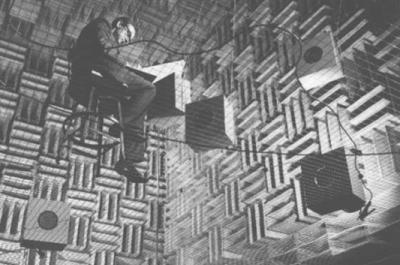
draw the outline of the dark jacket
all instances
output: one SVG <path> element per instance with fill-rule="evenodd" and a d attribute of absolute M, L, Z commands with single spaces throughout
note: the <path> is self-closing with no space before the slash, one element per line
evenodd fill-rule
<path fill-rule="evenodd" d="M 118 74 L 123 67 L 124 69 L 124 64 L 117 59 L 118 49 L 107 49 L 117 45 L 111 33 L 111 27 L 107 20 L 101 18 L 97 18 L 89 23 L 81 32 L 74 47 L 69 54 L 69 59 L 71 63 L 71 80 L 69 92 L 72 97 L 80 103 L 86 105 L 91 87 L 91 71 L 96 70 L 100 72 L 107 78 L 118 78 Z"/>

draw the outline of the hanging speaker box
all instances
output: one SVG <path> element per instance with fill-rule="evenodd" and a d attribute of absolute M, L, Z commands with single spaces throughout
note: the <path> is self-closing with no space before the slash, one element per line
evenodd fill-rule
<path fill-rule="evenodd" d="M 44 250 L 63 250 L 68 243 L 68 234 L 70 215 L 70 208 L 66 203 L 58 201 L 50 201 L 41 199 L 31 198 L 29 202 L 25 217 L 23 230 L 22 232 L 21 245 L 28 248 L 34 248 Z"/>
<path fill-rule="evenodd" d="M 235 137 L 234 114 L 233 107 L 224 96 L 218 96 L 216 97 L 191 103 L 186 105 L 185 126 L 185 131 L 186 141 L 190 147 L 196 151 L 204 151 L 214 149 L 227 147 L 233 144 Z"/>
<path fill-rule="evenodd" d="M 190 100 L 190 82 L 184 79 L 183 75 L 185 64 L 184 60 L 177 61 L 146 67 L 141 70 L 147 73 L 158 77 L 153 81 L 156 88 L 156 95 L 151 105 L 150 106 L 147 114 L 149 119 L 153 119 L 169 117 L 184 116 L 185 106 Z"/>
<path fill-rule="evenodd" d="M 333 35 L 332 31 L 330 27 L 325 27 L 323 30 L 310 39 L 304 41 L 302 49 L 303 52 L 302 57 L 297 67 L 297 73 L 302 86 L 307 90 L 311 90 L 311 89 L 324 86 L 329 83 L 340 79 L 344 77 L 340 61 L 339 55 Z"/>
<path fill-rule="evenodd" d="M 347 212 L 351 212 L 359 210 L 365 204 L 365 197 L 363 187 L 361 181 L 358 176 L 354 163 L 354 156 L 347 156 L 343 147 L 324 154 L 316 154 L 310 155 L 301 160 L 302 175 L 300 181 L 303 200 L 307 208 L 321 215 L 327 214 L 339 210 L 343 210 Z"/>
<path fill-rule="evenodd" d="M 176 90 L 175 83 L 175 75 L 174 73 L 160 80 L 154 84 L 156 87 L 156 95 L 153 101 L 150 106 L 147 114 L 149 119 L 184 115 L 183 111 L 177 108 Z"/>

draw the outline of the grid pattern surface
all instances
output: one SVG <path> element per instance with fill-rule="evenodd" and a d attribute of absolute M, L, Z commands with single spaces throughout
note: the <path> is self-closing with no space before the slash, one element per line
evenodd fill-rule
<path fill-rule="evenodd" d="M 398 2 L 386 0 L 379 6 L 376 1 L 260 0 L 113 0 L 64 1 L 58 0 L 0 0 L 0 253 L 0 264 L 50 265 L 55 264 L 119 265 L 128 264 L 146 265 L 267 264 L 280 265 L 337 263 L 336 256 L 349 263 L 355 257 L 365 264 L 375 257 L 368 254 L 373 246 L 377 257 L 394 254 L 399 240 L 386 242 L 385 231 L 398 228 L 399 217 L 400 150 L 399 89 L 400 75 Z M 161 117 L 146 122 L 151 134 L 148 140 L 147 160 L 138 166 L 140 170 L 149 172 L 154 178 L 146 184 L 130 184 L 112 169 L 119 157 L 119 145 L 110 150 L 97 161 L 96 150 L 75 145 L 70 152 L 60 143 L 62 123 L 72 110 L 73 100 L 67 96 L 69 72 L 66 54 L 81 30 L 90 20 L 98 16 L 111 17 L 128 14 L 137 29 L 136 40 L 152 40 L 120 48 L 118 56 L 133 66 L 151 67 L 157 64 L 184 59 L 185 65 L 176 81 L 177 88 L 173 97 L 182 110 L 184 104 L 224 95 L 224 104 L 214 109 L 229 107 L 234 113 L 213 115 L 229 126 L 232 145 L 227 148 L 197 151 L 185 142 L 185 123 L 182 117 Z M 301 185 L 301 160 L 309 153 L 327 153 L 340 147 L 360 149 L 362 155 L 349 154 L 346 160 L 354 162 L 368 184 L 365 194 L 366 200 L 371 199 L 375 212 L 364 221 L 357 219 L 359 214 L 340 211 L 319 215 L 307 207 Z M 19 247 L 28 202 L 31 197 L 66 202 L 71 207 L 67 248 L 61 252 L 40 252 Z M 326 56 L 316 64 L 308 64 L 303 56 L 313 46 L 319 46 Z M 197 137 L 213 137 L 227 132 L 220 125 Z M 188 53 L 207 49 L 211 52 L 182 56 L 170 50 Z M 59 150 L 63 156 L 59 164 L 55 161 Z M 235 117 L 230 123 L 225 116 Z"/>

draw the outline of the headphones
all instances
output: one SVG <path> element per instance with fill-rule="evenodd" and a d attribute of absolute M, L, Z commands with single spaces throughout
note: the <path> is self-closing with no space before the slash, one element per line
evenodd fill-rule
<path fill-rule="evenodd" d="M 129 24 L 129 17 L 119 17 L 115 19 L 114 19 L 111 24 L 112 28 L 116 28 L 125 27 Z"/>
<path fill-rule="evenodd" d="M 116 28 L 117 29 L 125 28 L 127 29 L 127 33 L 129 40 L 132 40 L 134 37 L 136 33 L 136 31 L 133 25 L 129 23 L 129 17 L 119 17 L 115 19 L 114 18 L 111 25 L 114 32 Z"/>

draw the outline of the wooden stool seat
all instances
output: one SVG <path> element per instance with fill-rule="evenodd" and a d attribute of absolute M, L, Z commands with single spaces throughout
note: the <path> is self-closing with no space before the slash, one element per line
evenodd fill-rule
<path fill-rule="evenodd" d="M 103 77 L 100 73 L 96 71 L 92 71 L 92 89 L 96 89 L 92 95 L 99 101 L 98 110 L 101 114 L 105 115 L 109 115 L 118 113 L 117 102 L 120 102 L 126 100 L 126 96 L 125 92 L 126 88 L 121 82 L 112 78 L 107 78 Z"/>
<path fill-rule="evenodd" d="M 101 74 L 98 72 L 93 70 L 92 73 L 91 80 L 92 78 L 92 87 L 95 87 L 97 96 L 103 96 L 114 97 L 112 98 L 123 100 L 125 97 L 126 87 L 122 83 L 117 80 L 113 78 L 109 78 L 105 77 Z"/>

